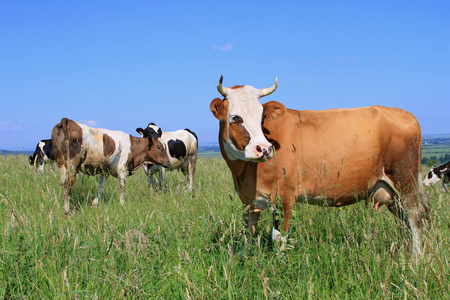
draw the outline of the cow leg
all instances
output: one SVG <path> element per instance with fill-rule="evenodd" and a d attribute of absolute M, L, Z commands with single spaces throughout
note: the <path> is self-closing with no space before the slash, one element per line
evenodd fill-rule
<path fill-rule="evenodd" d="M 154 188 L 154 185 L 153 174 L 149 174 L 147 177 L 149 186 L 152 186 L 150 187 Z"/>
<path fill-rule="evenodd" d="M 60 184 L 61 184 L 63 188 L 64 200 L 64 213 L 69 213 L 70 209 L 70 198 L 71 186 L 68 185 L 68 180 L 66 167 L 64 166 L 60 166 Z"/>
<path fill-rule="evenodd" d="M 44 171 L 44 168 L 45 162 L 44 162 L 38 167 L 38 171 L 41 175 Z"/>
<path fill-rule="evenodd" d="M 283 210 L 281 215 L 280 212 L 274 205 L 271 206 L 273 217 L 272 242 L 276 245 L 280 245 L 280 249 L 283 250 L 286 248 L 287 240 L 288 237 L 287 234 L 289 227 L 289 221 L 291 217 L 294 202 L 290 203 L 287 201 L 283 201 L 282 210 Z M 280 225 L 281 217 L 283 220 L 282 229 L 285 234 L 280 233 Z M 283 198 L 288 200 L 288 197 Z"/>
<path fill-rule="evenodd" d="M 144 172 L 146 173 L 148 184 L 150 186 L 153 188 L 154 184 L 153 179 L 153 173 L 151 172 L 151 168 L 146 165 L 143 165 Z"/>
<path fill-rule="evenodd" d="M 159 187 L 161 190 L 162 186 L 162 185 L 164 181 L 166 169 L 164 167 L 160 166 L 159 169 L 159 176 L 158 181 Z"/>
<path fill-rule="evenodd" d="M 64 213 L 67 214 L 70 212 L 70 198 L 71 188 L 66 185 L 65 184 L 63 188 L 64 192 Z"/>
<path fill-rule="evenodd" d="M 120 203 L 123 207 L 124 204 L 124 200 L 123 195 L 125 185 L 126 177 L 124 174 L 121 174 L 118 179 L 119 183 L 119 195 Z"/>
<path fill-rule="evenodd" d="M 188 169 L 189 183 L 189 189 L 191 192 L 194 188 L 195 174 L 196 163 L 197 157 L 196 155 L 194 156 L 189 157 Z"/>
<path fill-rule="evenodd" d="M 256 232 L 257 224 L 259 220 L 261 210 L 262 209 L 256 208 L 252 205 L 250 205 L 245 208 L 244 217 L 244 219 L 246 222 L 248 232 L 252 237 Z"/>
<path fill-rule="evenodd" d="M 444 179 L 442 179 L 442 185 L 441 185 L 442 187 L 442 191 L 446 193 L 448 192 L 447 185 Z"/>
<path fill-rule="evenodd" d="M 103 174 L 100 174 L 99 181 L 99 186 L 96 197 L 93 201 L 92 204 L 95 206 L 97 206 L 99 202 L 99 197 L 100 199 L 102 192 L 103 194 L 104 186 L 104 179 L 105 179 Z"/>
<path fill-rule="evenodd" d="M 59 166 L 60 174 L 60 184 L 63 188 L 64 200 L 64 213 L 67 214 L 70 212 L 70 196 L 71 192 L 75 179 L 75 172 L 72 172 L 68 171 L 66 166 L 65 165 L 61 165 Z"/>
<path fill-rule="evenodd" d="M 388 205 L 388 209 L 400 220 L 404 222 L 408 229 L 411 236 L 411 240 L 408 244 L 408 249 L 411 250 L 411 243 L 412 245 L 412 251 L 414 255 L 418 255 L 420 256 L 422 252 L 421 249 L 420 229 L 422 225 L 422 216 L 417 206 L 413 207 L 404 207 L 403 204 L 409 202 L 415 203 L 418 199 L 411 199 L 417 197 L 414 195 L 404 196 L 403 202 L 397 198 Z"/>
<path fill-rule="evenodd" d="M 382 204 L 386 204 L 391 213 L 398 219 L 404 222 L 408 229 L 411 236 L 411 241 L 408 241 L 408 249 L 410 249 L 412 244 L 414 254 L 421 255 L 420 242 L 420 228 L 422 224 L 422 216 L 419 210 L 418 203 L 420 197 L 421 203 L 425 206 L 425 211 L 429 210 L 427 198 L 421 199 L 426 196 L 423 192 L 420 173 L 418 177 L 418 184 L 419 190 L 417 191 L 402 194 L 395 186 L 394 182 L 386 176 L 384 172 L 382 177 L 371 190 L 373 202 L 373 207 L 378 210 Z M 415 182 L 410 182 L 404 186 L 416 186 Z"/>

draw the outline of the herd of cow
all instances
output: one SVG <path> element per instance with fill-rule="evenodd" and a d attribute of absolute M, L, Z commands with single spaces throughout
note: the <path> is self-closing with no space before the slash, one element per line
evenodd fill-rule
<path fill-rule="evenodd" d="M 210 110 L 219 121 L 219 139 L 220 151 L 231 172 L 235 188 L 244 206 L 249 233 L 254 235 L 261 210 L 271 208 L 273 215 L 272 239 L 283 246 L 286 242 L 291 214 L 295 202 L 337 207 L 351 204 L 364 200 L 378 210 L 383 204 L 409 228 L 413 253 L 422 254 L 421 228 L 429 222 L 430 207 L 422 184 L 430 185 L 442 180 L 445 191 L 450 175 L 450 163 L 432 169 L 423 181 L 421 177 L 421 149 L 422 141 L 420 125 L 413 115 L 401 109 L 376 106 L 361 108 L 316 111 L 287 109 L 281 102 L 271 101 L 261 105 L 259 98 L 272 94 L 278 86 L 278 80 L 269 88 L 259 89 L 246 85 L 227 88 L 222 85 L 222 76 L 216 88 L 223 97 L 212 100 Z M 51 139 L 39 142 L 33 155 L 29 157 L 30 164 L 37 166 L 42 172 L 45 161 L 56 160 L 60 173 L 60 179 L 64 192 L 64 210 L 69 213 L 70 193 L 77 173 L 82 172 L 91 175 L 100 174 L 100 186 L 93 204 L 97 204 L 103 188 L 104 177 L 110 175 L 118 178 L 120 203 L 124 203 L 122 194 L 126 177 L 134 173 L 143 165 L 150 184 L 153 185 L 153 174 L 159 172 L 158 184 L 162 185 L 165 169 L 181 169 L 189 180 L 189 190 L 193 190 L 198 147 L 197 135 L 188 129 L 171 132 L 164 132 L 152 122 L 145 129 L 137 128 L 140 138 L 118 131 L 93 128 L 64 117 L 53 129 Z M 283 220 L 281 227 L 279 214 Z"/>

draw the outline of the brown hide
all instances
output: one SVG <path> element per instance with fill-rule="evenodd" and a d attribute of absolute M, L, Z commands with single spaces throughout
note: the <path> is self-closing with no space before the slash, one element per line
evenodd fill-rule
<path fill-rule="evenodd" d="M 416 190 L 420 164 L 421 138 L 420 126 L 411 114 L 399 109 L 374 106 L 373 107 L 349 109 L 339 109 L 323 111 L 299 111 L 288 109 L 286 114 L 276 120 L 264 122 L 263 131 L 266 137 L 276 148 L 275 158 L 258 165 L 258 173 L 257 190 L 258 194 L 267 195 L 277 189 L 277 193 L 296 199 L 306 196 L 324 196 L 331 200 L 326 204 L 339 206 L 353 203 L 357 200 L 366 199 L 369 191 L 382 176 L 384 172 L 402 193 L 411 193 Z"/>
<path fill-rule="evenodd" d="M 69 170 L 69 160 L 81 156 L 82 134 L 82 129 L 78 124 L 64 117 L 52 130 L 52 142 L 56 160 L 60 171 L 60 178 L 61 184 L 70 188 L 74 183 L 75 179 L 75 175 L 79 166 L 79 162 L 73 162 L 72 169 Z"/>
<path fill-rule="evenodd" d="M 348 205 L 367 198 L 376 190 L 374 207 L 378 209 L 379 205 L 386 204 L 392 212 L 405 221 L 412 230 L 416 253 L 420 253 L 418 230 L 421 226 L 421 216 L 428 217 L 429 208 L 427 200 L 420 187 L 421 128 L 413 115 L 400 109 L 377 106 L 349 109 L 337 109 L 321 111 L 300 111 L 289 109 L 285 110 L 283 105 L 277 102 L 269 102 L 264 105 L 266 117 L 263 123 L 262 129 L 267 139 L 275 148 L 274 158 L 258 163 L 228 159 L 223 143 L 226 139 L 227 126 L 225 109 L 226 105 L 221 106 L 217 100 L 213 100 L 210 107 L 213 113 L 220 120 L 219 141 L 222 155 L 231 170 L 236 191 L 249 212 L 249 225 L 253 233 L 259 217 L 260 208 L 253 201 L 262 197 L 274 203 L 277 195 L 281 197 L 284 218 L 283 229 L 287 232 L 294 201 L 301 201 L 332 206 Z M 401 199 L 400 212 L 403 206 L 408 209 L 406 214 L 397 212 L 396 204 L 392 200 L 393 196 Z M 425 214 L 419 213 L 419 202 L 417 198 L 421 199 Z M 379 184 L 387 189 L 380 192 Z M 273 228 L 278 227 L 276 220 Z"/>
<path fill-rule="evenodd" d="M 106 134 L 103 134 L 103 154 L 106 158 L 107 157 L 113 154 L 115 150 L 116 145 L 114 140 L 113 139 L 113 138 Z"/>
<path fill-rule="evenodd" d="M 133 173 L 140 167 L 145 164 L 155 164 L 162 165 L 166 167 L 170 166 L 169 160 L 163 145 L 157 137 L 151 138 L 141 138 L 130 136 L 131 146 L 127 164 L 131 173 Z M 151 143 L 148 142 L 151 141 Z"/>
<path fill-rule="evenodd" d="M 70 157 L 74 157 L 78 155 L 81 151 L 82 137 L 82 130 L 80 126 L 76 123 L 66 118 L 63 118 L 60 123 L 55 126 L 52 132 L 52 142 L 55 154 L 56 159 L 59 165 Z M 66 137 L 71 137 L 67 140 Z"/>

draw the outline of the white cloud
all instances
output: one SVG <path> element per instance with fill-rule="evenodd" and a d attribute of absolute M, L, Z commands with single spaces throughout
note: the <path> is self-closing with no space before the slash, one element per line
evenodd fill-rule
<path fill-rule="evenodd" d="M 234 44 L 227 44 L 225 45 L 213 45 L 212 48 L 213 50 L 224 51 L 222 52 L 230 51 L 234 50 Z"/>
<path fill-rule="evenodd" d="M 12 124 L 8 121 L 0 121 L 0 131 L 17 131 L 22 130 L 21 126 L 13 124 Z"/>
<path fill-rule="evenodd" d="M 93 126 L 97 125 L 98 122 L 93 120 L 81 120 L 78 122 L 91 126 Z"/>

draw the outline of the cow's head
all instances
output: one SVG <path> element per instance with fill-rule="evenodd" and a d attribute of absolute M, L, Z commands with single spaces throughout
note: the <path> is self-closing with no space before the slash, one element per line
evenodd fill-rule
<path fill-rule="evenodd" d="M 29 163 L 32 167 L 33 166 L 37 167 L 39 172 L 42 173 L 44 169 L 44 164 L 45 162 L 48 158 L 44 151 L 44 148 L 45 142 L 41 141 L 37 144 L 34 154 L 28 157 Z"/>
<path fill-rule="evenodd" d="M 225 126 L 221 137 L 224 148 L 229 159 L 259 162 L 272 158 L 273 154 L 273 147 L 263 134 L 262 127 L 264 120 L 273 120 L 283 115 L 286 111 L 284 105 L 278 102 L 272 101 L 263 105 L 259 103 L 259 98 L 269 95 L 276 90 L 278 83 L 277 79 L 272 87 L 261 89 L 257 89 L 251 86 L 236 86 L 229 88 L 222 87 L 223 76 L 221 76 L 217 88 L 219 92 L 224 98 L 223 100 L 216 98 L 210 103 L 210 108 L 214 116 L 221 122 L 221 126 Z"/>
<path fill-rule="evenodd" d="M 156 137 L 160 138 L 162 134 L 162 130 L 157 125 L 153 123 L 149 123 L 147 127 L 145 129 L 139 128 L 136 129 L 137 132 L 142 135 L 142 137 L 146 138 L 149 137 Z"/>
<path fill-rule="evenodd" d="M 432 167 L 423 181 L 423 184 L 426 186 L 430 186 L 438 182 L 442 179 L 442 174 L 447 171 L 447 168 L 440 170 L 438 168 L 434 167 Z"/>
<path fill-rule="evenodd" d="M 142 135 L 143 138 L 147 138 L 149 142 L 149 151 L 152 152 L 153 164 L 161 165 L 166 168 L 170 166 L 170 161 L 168 156 L 166 147 L 160 140 L 162 133 L 161 129 L 153 123 L 150 123 L 145 129 L 139 128 L 136 129 L 137 132 Z"/>

